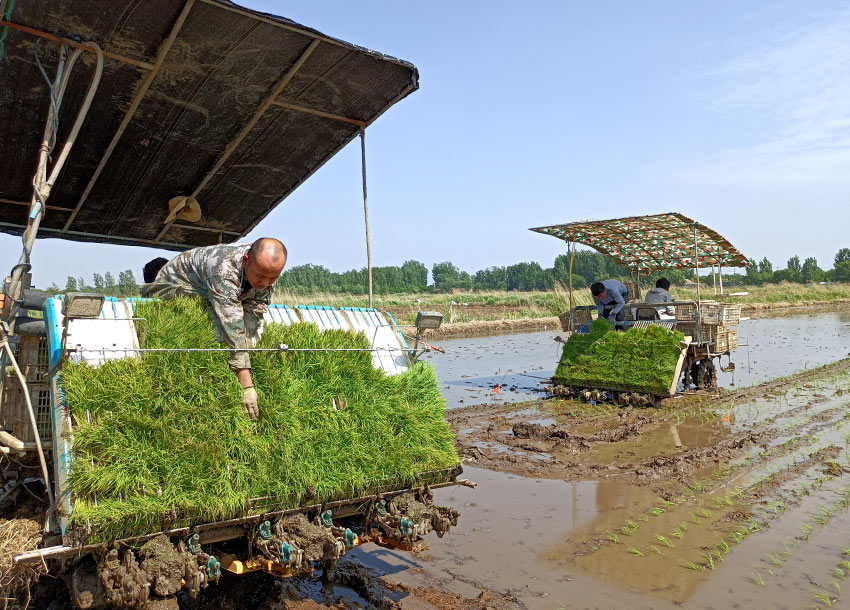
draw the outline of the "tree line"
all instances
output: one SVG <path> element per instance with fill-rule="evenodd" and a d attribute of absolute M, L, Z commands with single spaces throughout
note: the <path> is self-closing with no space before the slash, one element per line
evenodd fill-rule
<path fill-rule="evenodd" d="M 556 257 L 552 267 L 545 268 L 536 262 L 522 262 L 507 266 L 493 266 L 470 273 L 447 261 L 434 264 L 429 271 L 424 263 L 410 259 L 400 266 L 373 267 L 373 292 L 380 294 L 389 294 L 464 291 L 551 291 L 556 283 L 568 285 L 570 280 L 570 256 L 565 254 Z M 786 281 L 800 283 L 830 281 L 850 282 L 850 248 L 843 248 L 835 255 L 833 268 L 824 271 L 813 256 L 802 260 L 796 255 L 791 257 L 783 269 L 774 270 L 773 264 L 765 257 L 760 261 L 751 258 L 745 277 L 724 274 L 724 281 L 735 281 L 753 285 Z M 335 273 L 321 265 L 305 264 L 286 269 L 278 281 L 276 288 L 298 294 L 329 293 L 366 294 L 368 281 L 366 268 Z M 138 287 L 133 270 L 120 271 L 116 279 L 110 272 L 94 274 L 90 283 L 82 277 L 68 276 L 64 289 L 54 284 L 48 289 L 53 292 L 91 291 L 110 296 L 138 296 Z M 588 250 L 578 250 L 572 264 L 573 287 L 585 287 L 598 280 L 610 278 L 627 279 L 630 275 L 627 269 L 600 253 Z M 663 275 L 675 285 L 694 279 L 694 270 L 666 270 L 641 279 L 647 286 Z"/>
<path fill-rule="evenodd" d="M 801 263 L 799 256 L 795 255 L 788 260 L 784 269 L 774 270 L 773 264 L 765 257 L 758 262 L 754 259 L 750 259 L 746 274 L 748 284 L 778 283 L 784 281 L 801 283 L 831 281 L 850 282 L 850 248 L 841 248 L 834 258 L 833 269 L 825 270 L 820 267 L 815 257 L 808 257 Z"/>

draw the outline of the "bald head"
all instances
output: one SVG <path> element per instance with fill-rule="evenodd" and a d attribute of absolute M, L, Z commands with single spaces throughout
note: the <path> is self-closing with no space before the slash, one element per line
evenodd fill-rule
<path fill-rule="evenodd" d="M 272 238 L 260 238 L 253 243 L 243 259 L 243 265 L 245 272 L 245 277 L 254 289 L 261 290 L 267 288 L 275 283 L 283 269 L 287 259 L 287 251 L 284 245 L 279 240 Z"/>

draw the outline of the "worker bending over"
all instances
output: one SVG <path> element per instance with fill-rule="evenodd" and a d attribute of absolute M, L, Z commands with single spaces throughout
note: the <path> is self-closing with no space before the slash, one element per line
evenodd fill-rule
<path fill-rule="evenodd" d="M 599 319 L 606 319 L 613 325 L 616 320 L 623 320 L 625 315 L 621 312 L 628 297 L 628 289 L 623 283 L 615 279 L 608 279 L 601 282 L 596 282 L 591 285 L 591 291 L 595 305 L 596 305 Z"/>
<path fill-rule="evenodd" d="M 648 291 L 644 299 L 645 303 L 668 303 L 673 301 L 672 297 L 669 291 L 670 283 L 667 279 L 662 277 L 656 281 L 655 287 Z M 675 307 L 671 305 L 654 308 L 658 311 L 660 319 L 667 319 L 675 317 Z"/>
<path fill-rule="evenodd" d="M 154 280 L 141 286 L 141 296 L 168 299 L 196 294 L 201 296 L 207 304 L 218 338 L 232 348 L 229 364 L 243 388 L 242 405 L 249 417 L 256 419 L 259 414 L 257 393 L 253 385 L 249 352 L 243 350 L 253 347 L 259 336 L 263 318 L 271 299 L 271 292 L 286 263 L 287 251 L 282 242 L 272 238 L 260 238 L 252 244 L 230 244 L 202 247 L 186 251 L 166 263 L 155 275 Z"/>

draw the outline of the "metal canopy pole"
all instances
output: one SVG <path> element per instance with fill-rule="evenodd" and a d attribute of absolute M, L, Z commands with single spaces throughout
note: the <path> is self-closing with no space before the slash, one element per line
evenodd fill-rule
<path fill-rule="evenodd" d="M 695 270 L 697 289 L 697 308 L 696 312 L 697 332 L 697 339 L 698 343 L 702 343 L 701 320 L 701 295 L 699 273 L 699 256 L 697 230 L 696 223 L 694 223 L 693 228 L 695 263 Z"/>
<path fill-rule="evenodd" d="M 368 208 L 366 163 L 365 140 L 365 127 L 361 127 L 360 131 L 361 149 L 362 178 L 363 200 L 366 238 L 367 258 L 368 287 L 369 307 L 373 308 L 373 285 L 370 232 Z"/>

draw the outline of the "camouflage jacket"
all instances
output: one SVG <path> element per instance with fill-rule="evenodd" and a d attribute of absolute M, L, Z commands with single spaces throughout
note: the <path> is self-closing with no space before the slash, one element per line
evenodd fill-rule
<path fill-rule="evenodd" d="M 212 320 L 219 339 L 234 349 L 231 353 L 230 364 L 231 369 L 251 368 L 249 352 L 241 350 L 253 347 L 262 330 L 263 316 L 270 302 L 272 287 L 258 291 L 245 282 L 247 290 L 243 291 L 244 272 L 242 261 L 251 244 L 224 244 L 187 250 L 167 263 L 158 273 L 155 281 L 141 286 L 141 296 L 168 299 L 180 296 L 198 294 L 207 302 Z"/>

